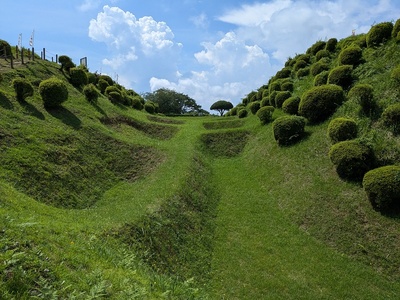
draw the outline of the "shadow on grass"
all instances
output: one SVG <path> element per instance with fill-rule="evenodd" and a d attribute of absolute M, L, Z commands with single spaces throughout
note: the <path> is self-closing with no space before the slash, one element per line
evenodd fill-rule
<path fill-rule="evenodd" d="M 28 114 L 33 116 L 41 120 L 45 120 L 45 117 L 42 112 L 41 112 L 33 105 L 32 104 L 25 101 L 19 101 L 20 105 L 25 109 Z"/>
<path fill-rule="evenodd" d="M 277 141 L 278 145 L 281 147 L 290 147 L 300 143 L 303 142 L 307 141 L 311 135 L 311 132 L 307 132 L 307 131 L 300 135 L 295 135 L 290 137 L 289 139 L 282 141 L 281 140 Z"/>
<path fill-rule="evenodd" d="M 0 106 L 6 109 L 11 110 L 15 107 L 13 105 L 12 103 L 6 96 L 3 92 L 0 91 Z"/>
<path fill-rule="evenodd" d="M 98 112 L 102 114 L 102 115 L 107 117 L 107 115 L 105 111 L 96 103 L 91 103 L 91 104 Z"/>
<path fill-rule="evenodd" d="M 65 124 L 75 129 L 80 129 L 82 123 L 80 119 L 67 109 L 61 106 L 62 107 L 54 108 L 46 108 L 47 112 L 53 116 L 54 117 L 60 120 Z"/>

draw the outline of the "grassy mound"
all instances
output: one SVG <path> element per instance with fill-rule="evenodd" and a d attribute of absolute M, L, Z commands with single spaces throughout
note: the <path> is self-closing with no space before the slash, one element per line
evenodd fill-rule
<path fill-rule="evenodd" d="M 243 126 L 244 123 L 243 120 L 231 120 L 227 121 L 223 121 L 204 122 L 203 124 L 204 128 L 208 130 L 215 130 L 222 129 L 237 128 Z"/>

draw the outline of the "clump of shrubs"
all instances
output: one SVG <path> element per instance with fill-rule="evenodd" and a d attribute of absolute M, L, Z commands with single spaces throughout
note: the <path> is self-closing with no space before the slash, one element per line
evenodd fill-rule
<path fill-rule="evenodd" d="M 287 78 L 291 76 L 291 68 L 287 67 L 284 67 L 284 68 L 277 72 L 275 76 L 276 79 L 280 79 Z"/>
<path fill-rule="evenodd" d="M 15 78 L 12 82 L 12 85 L 16 94 L 16 97 L 18 101 L 23 102 L 28 97 L 33 96 L 34 92 L 34 90 L 32 84 L 27 80 L 23 78 L 17 77 L 19 78 Z"/>
<path fill-rule="evenodd" d="M 369 200 L 374 208 L 380 211 L 389 213 L 394 211 L 398 213 L 400 206 L 400 166 L 392 165 L 388 165 L 390 166 L 385 166 L 371 170 L 365 174 L 362 182 L 364 190 L 366 193 Z"/>
<path fill-rule="evenodd" d="M 256 115 L 260 120 L 261 124 L 264 125 L 272 121 L 272 118 L 274 110 L 275 110 L 273 106 L 263 106 L 257 111 Z"/>
<path fill-rule="evenodd" d="M 278 92 L 276 91 L 274 91 L 270 93 L 269 100 L 269 105 L 276 107 L 275 106 L 275 99 Z"/>
<path fill-rule="evenodd" d="M 393 27 L 392 34 L 391 33 L 392 38 L 397 38 L 398 35 L 400 31 L 400 19 L 398 19 L 395 23 Z"/>
<path fill-rule="evenodd" d="M 297 71 L 296 76 L 297 74 L 297 78 L 300 78 L 308 76 L 310 73 L 310 68 L 308 67 L 301 69 Z"/>
<path fill-rule="evenodd" d="M 65 55 L 60 55 L 58 59 L 58 61 L 61 65 L 60 69 L 63 70 L 67 71 L 69 74 L 70 69 L 75 67 L 75 65 L 72 61 L 72 60 L 69 56 Z"/>
<path fill-rule="evenodd" d="M 288 91 L 280 91 L 279 93 L 278 91 L 275 97 L 275 107 L 278 108 L 282 108 L 282 103 L 283 105 L 284 101 L 291 97 L 291 93 Z"/>
<path fill-rule="evenodd" d="M 345 98 L 343 90 L 340 86 L 334 85 L 323 85 L 314 87 L 305 92 L 302 97 L 299 106 L 299 114 L 304 117 L 308 119 L 312 123 L 320 122 L 326 120 L 336 109 L 336 108 L 342 104 Z"/>
<path fill-rule="evenodd" d="M 110 86 L 108 82 L 105 80 L 101 78 L 99 78 L 98 85 L 99 88 L 101 93 L 104 94 L 106 89 Z"/>
<path fill-rule="evenodd" d="M 87 73 L 83 68 L 78 67 L 74 67 L 69 70 L 70 77 L 70 83 L 74 86 L 79 88 L 88 84 L 88 78 Z"/>
<path fill-rule="evenodd" d="M 316 61 L 319 61 L 323 58 L 329 58 L 330 56 L 330 52 L 327 50 L 324 49 L 319 51 L 316 54 Z"/>
<path fill-rule="evenodd" d="M 311 75 L 315 76 L 325 71 L 329 70 L 329 66 L 325 63 L 321 62 L 316 62 L 311 66 L 310 71 Z"/>
<path fill-rule="evenodd" d="M 391 79 L 392 79 L 398 84 L 400 84 L 400 66 L 398 66 L 394 68 L 391 72 Z"/>
<path fill-rule="evenodd" d="M 337 143 L 342 141 L 355 139 L 357 136 L 357 126 L 356 122 L 352 119 L 345 118 L 339 117 L 341 118 L 336 118 L 331 121 L 328 126 L 328 136 L 333 144 Z"/>
<path fill-rule="evenodd" d="M 252 102 L 249 104 L 249 108 L 252 114 L 255 115 L 260 108 L 261 104 L 260 101 L 254 101 L 256 102 Z"/>
<path fill-rule="evenodd" d="M 67 87 L 64 82 L 56 78 L 51 78 L 41 82 L 39 86 L 39 93 L 41 96 L 43 101 L 46 108 L 55 108 L 60 107 L 62 103 L 68 99 L 68 91 Z"/>
<path fill-rule="evenodd" d="M 151 114 L 154 114 L 156 110 L 155 104 L 153 102 L 149 101 L 147 101 L 144 105 L 144 107 L 145 111 Z"/>
<path fill-rule="evenodd" d="M 294 88 L 294 86 L 293 82 L 289 81 L 285 81 L 287 82 L 283 82 L 281 85 L 281 90 L 283 91 L 287 91 L 292 92 Z"/>
<path fill-rule="evenodd" d="M 94 84 L 91 83 L 87 85 L 83 88 L 83 94 L 84 94 L 87 101 L 91 103 L 96 103 L 98 99 L 99 93 L 97 89 Z"/>
<path fill-rule="evenodd" d="M 327 84 L 329 72 L 328 71 L 324 71 L 315 76 L 314 81 L 314 86 L 319 86 Z"/>
<path fill-rule="evenodd" d="M 361 143 L 355 140 L 348 141 L 344 141 L 334 144 L 331 148 L 329 152 L 329 156 L 331 161 L 336 167 L 336 171 L 340 178 L 347 180 L 354 181 L 361 181 L 365 173 L 372 169 L 374 167 L 375 161 L 374 155 L 372 150 L 368 146 Z"/>
<path fill-rule="evenodd" d="M 332 38 L 328 40 L 326 44 L 325 49 L 330 52 L 334 52 L 336 48 L 338 41 L 336 38 Z"/>
<path fill-rule="evenodd" d="M 291 115 L 297 115 L 300 101 L 300 97 L 296 96 L 293 96 L 284 101 L 282 108 L 283 112 L 284 112 Z"/>
<path fill-rule="evenodd" d="M 142 110 L 144 106 L 142 101 L 141 97 L 137 95 L 132 98 L 132 107 L 137 110 Z"/>
<path fill-rule="evenodd" d="M 387 107 L 383 112 L 381 117 L 384 125 L 392 130 L 394 134 L 399 134 L 400 132 L 400 103 L 396 103 Z"/>
<path fill-rule="evenodd" d="M 362 55 L 362 49 L 358 46 L 354 45 L 346 48 L 341 51 L 339 55 L 339 61 L 340 65 L 351 65 L 356 66 L 360 64 L 361 63 Z"/>
<path fill-rule="evenodd" d="M 373 26 L 369 31 L 366 38 L 366 42 L 368 47 L 378 46 L 379 44 L 383 43 L 391 38 L 392 32 L 394 27 L 392 23 L 390 22 L 384 22 Z"/>
<path fill-rule="evenodd" d="M 328 84 L 332 84 L 340 86 L 344 89 L 348 88 L 352 85 L 353 81 L 352 70 L 353 72 L 353 66 L 351 65 L 343 65 L 335 68 L 331 70 L 328 76 Z"/>
<path fill-rule="evenodd" d="M 283 116 L 276 119 L 273 123 L 273 129 L 274 137 L 280 146 L 287 146 L 293 144 L 299 140 L 304 136 L 305 120 L 303 117 L 297 116 Z"/>
<path fill-rule="evenodd" d="M 248 113 L 246 109 L 244 108 L 243 108 L 238 111 L 238 116 L 239 118 L 243 118 L 247 117 Z"/>
<path fill-rule="evenodd" d="M 307 51 L 307 53 L 309 53 L 313 55 L 316 55 L 317 52 L 321 50 L 325 49 L 326 45 L 326 42 L 324 41 L 318 41 L 312 45 Z"/>
<path fill-rule="evenodd" d="M 364 114 L 369 115 L 372 111 L 375 105 L 374 100 L 373 92 L 373 88 L 371 85 L 367 84 L 358 84 L 353 87 L 349 90 L 348 97 L 349 99 L 357 101 L 360 105 Z"/>
<path fill-rule="evenodd" d="M 307 67 L 308 63 L 304 60 L 300 59 L 297 61 L 296 62 L 293 68 L 296 73 L 297 71 L 306 67 Z"/>

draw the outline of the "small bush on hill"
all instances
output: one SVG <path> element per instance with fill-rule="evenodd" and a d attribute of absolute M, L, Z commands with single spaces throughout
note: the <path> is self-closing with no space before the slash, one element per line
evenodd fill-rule
<path fill-rule="evenodd" d="M 274 91 L 281 91 L 281 82 L 278 80 L 274 81 L 269 84 L 269 94 L 270 94 Z"/>
<path fill-rule="evenodd" d="M 392 38 L 397 38 L 398 34 L 400 31 L 400 19 L 397 19 L 397 20 L 394 25 L 392 31 L 392 35 L 391 33 Z"/>
<path fill-rule="evenodd" d="M 238 116 L 239 118 L 243 118 L 247 117 L 248 113 L 246 109 L 244 108 L 243 108 L 238 111 Z"/>
<path fill-rule="evenodd" d="M 142 110 L 144 106 L 143 106 L 140 96 L 134 96 L 132 99 L 132 107 L 137 110 Z"/>
<path fill-rule="evenodd" d="M 297 71 L 306 67 L 307 67 L 308 63 L 305 60 L 299 59 L 295 64 L 293 68 L 296 73 Z"/>
<path fill-rule="evenodd" d="M 390 39 L 394 27 L 392 23 L 390 22 L 384 22 L 373 26 L 369 31 L 366 38 L 366 42 L 368 47 L 378 46 L 380 44 L 385 42 Z"/>
<path fill-rule="evenodd" d="M 72 60 L 69 56 L 65 55 L 60 55 L 62 56 L 59 56 L 58 60 L 61 65 L 61 70 L 64 70 L 68 72 L 70 71 L 70 69 L 75 67 L 75 65 L 72 61 Z"/>
<path fill-rule="evenodd" d="M 362 184 L 365 191 L 369 200 L 374 208 L 381 211 L 386 212 L 398 211 L 400 207 L 400 166 L 390 165 L 371 170 L 365 174 Z"/>
<path fill-rule="evenodd" d="M 64 82 L 56 78 L 51 78 L 41 82 L 39 86 L 39 93 L 41 96 L 43 101 L 46 108 L 56 108 L 60 106 L 64 102 L 68 99 L 68 91 L 67 87 Z"/>
<path fill-rule="evenodd" d="M 276 91 L 272 91 L 274 92 L 270 93 L 269 100 L 269 105 L 276 107 L 275 106 L 275 99 L 278 92 Z"/>
<path fill-rule="evenodd" d="M 349 99 L 357 101 L 360 105 L 364 114 L 369 115 L 372 111 L 375 105 L 374 100 L 373 92 L 373 88 L 371 85 L 367 84 L 358 84 L 353 87 L 349 90 L 348 97 Z"/>
<path fill-rule="evenodd" d="M 367 146 L 355 140 L 349 141 L 344 141 L 334 144 L 331 148 L 329 152 L 329 156 L 331 161 L 336 167 L 336 171 L 340 178 L 353 181 L 359 181 L 363 179 L 364 174 L 373 168 L 375 159 L 374 158 L 373 151 Z"/>
<path fill-rule="evenodd" d="M 288 91 L 279 91 L 281 92 L 277 92 L 275 99 L 275 107 L 278 108 L 282 108 L 282 105 L 285 101 L 286 100 L 291 97 L 291 93 Z"/>
<path fill-rule="evenodd" d="M 297 78 L 300 78 L 308 76 L 310 73 L 310 68 L 308 67 L 301 69 L 297 71 L 296 76 L 297 74 Z"/>
<path fill-rule="evenodd" d="M 310 69 L 310 72 L 312 76 L 315 76 L 321 73 L 321 72 L 329 70 L 329 66 L 325 63 L 319 62 L 317 62 L 313 64 Z"/>
<path fill-rule="evenodd" d="M 305 117 L 311 122 L 320 122 L 325 120 L 335 111 L 337 107 L 341 105 L 345 99 L 343 90 L 340 86 L 334 85 L 323 85 L 314 87 L 305 92 L 302 97 L 299 106 L 299 114 Z"/>
<path fill-rule="evenodd" d="M 106 89 L 104 95 L 105 93 L 105 96 L 109 97 L 110 93 L 115 92 L 115 93 L 119 93 L 122 97 L 120 89 L 115 85 L 111 85 L 113 86 L 108 86 Z"/>
<path fill-rule="evenodd" d="M 260 101 L 257 101 L 253 102 L 249 104 L 249 108 L 252 114 L 255 115 L 260 108 L 261 104 L 260 105 Z"/>
<path fill-rule="evenodd" d="M 274 111 L 274 107 L 272 106 L 263 106 L 258 110 L 256 115 L 260 120 L 261 124 L 264 125 L 272 121 L 272 116 Z"/>
<path fill-rule="evenodd" d="M 324 49 L 319 51 L 316 54 L 316 61 L 318 61 L 322 59 L 323 58 L 329 58 L 330 56 L 330 52 L 327 50 Z"/>
<path fill-rule="evenodd" d="M 293 96 L 284 101 L 282 108 L 283 112 L 284 112 L 291 115 L 297 115 L 300 101 L 300 97 L 296 96 Z"/>
<path fill-rule="evenodd" d="M 308 65 L 311 61 L 311 55 L 309 54 L 300 54 L 296 56 L 296 62 L 302 60 L 306 62 Z"/>
<path fill-rule="evenodd" d="M 24 102 L 27 97 L 33 96 L 34 92 L 34 90 L 32 84 L 27 80 L 23 78 L 17 77 L 19 78 L 15 78 L 12 82 L 12 85 L 16 94 L 16 96 L 17 100 L 22 102 L 23 100 Z"/>
<path fill-rule="evenodd" d="M 335 118 L 329 123 L 328 128 L 328 136 L 333 144 L 337 143 L 342 141 L 355 139 L 357 136 L 357 126 L 356 122 L 352 119 L 344 118 Z"/>
<path fill-rule="evenodd" d="M 325 49 L 326 45 L 326 42 L 324 41 L 318 41 L 312 45 L 307 51 L 306 53 L 309 53 L 313 55 L 316 55 L 317 52 L 321 50 Z"/>
<path fill-rule="evenodd" d="M 362 55 L 362 49 L 358 46 L 354 45 L 346 48 L 341 51 L 339 55 L 339 61 L 340 65 L 351 65 L 356 66 L 360 64 L 361 63 Z"/>
<path fill-rule="evenodd" d="M 281 87 L 282 91 L 287 91 L 292 92 L 294 90 L 294 86 L 293 82 L 289 81 L 282 83 Z"/>
<path fill-rule="evenodd" d="M 84 94 L 87 101 L 91 103 L 96 103 L 98 99 L 99 93 L 94 84 L 91 83 L 87 85 L 83 88 L 83 94 Z"/>
<path fill-rule="evenodd" d="M 3 40 L 0 39 L 0 56 L 4 56 L 8 58 L 12 55 L 11 48 L 10 44 L 7 41 Z"/>
<path fill-rule="evenodd" d="M 270 105 L 269 96 L 265 96 L 267 97 L 263 97 L 260 104 L 261 107 L 268 106 Z"/>
<path fill-rule="evenodd" d="M 110 86 L 108 82 L 107 81 L 103 79 L 99 79 L 98 83 L 98 87 L 99 87 L 101 93 L 104 94 L 106 89 L 106 88 Z"/>
<path fill-rule="evenodd" d="M 287 78 L 291 76 L 291 68 L 285 67 L 284 68 L 277 72 L 275 76 L 276 79 L 280 79 Z"/>
<path fill-rule="evenodd" d="M 151 114 L 154 114 L 155 112 L 155 107 L 154 103 L 150 102 L 152 101 L 147 101 L 144 105 L 144 107 L 145 111 Z"/>
<path fill-rule="evenodd" d="M 99 78 L 99 80 L 105 80 L 108 84 L 109 85 L 111 86 L 114 85 L 114 82 L 110 76 L 106 75 L 100 75 Z"/>
<path fill-rule="evenodd" d="M 396 103 L 387 107 L 383 112 L 381 117 L 384 125 L 392 130 L 394 134 L 399 134 L 400 132 L 400 103 Z"/>
<path fill-rule="evenodd" d="M 344 65 L 335 68 L 331 70 L 328 76 L 328 84 L 332 84 L 340 86 L 344 89 L 346 89 L 350 87 L 353 82 L 353 75 L 352 77 L 353 66 L 351 65 Z"/>
<path fill-rule="evenodd" d="M 279 145 L 284 146 L 290 145 L 298 141 L 304 136 L 305 120 L 303 117 L 295 116 L 283 116 L 276 119 L 273 123 L 273 131 L 275 140 L 277 141 Z"/>
<path fill-rule="evenodd" d="M 72 68 L 71 68 L 69 72 L 70 74 L 70 81 L 73 86 L 78 87 L 84 86 L 88 84 L 88 79 L 87 72 L 83 69 L 79 67 L 78 68 L 74 67 Z"/>
<path fill-rule="evenodd" d="M 327 84 L 329 72 L 328 71 L 324 71 L 315 76 L 314 81 L 314 86 L 319 86 Z"/>
<path fill-rule="evenodd" d="M 400 66 L 396 66 L 391 72 L 391 79 L 392 79 L 398 84 L 400 84 Z"/>
<path fill-rule="evenodd" d="M 334 52 L 336 49 L 336 48 L 338 41 L 336 38 L 332 38 L 328 40 L 326 44 L 325 49 L 330 52 Z"/>
<path fill-rule="evenodd" d="M 98 76 L 97 78 L 96 74 L 89 72 L 87 72 L 88 84 L 90 84 L 91 83 L 96 85 L 98 82 Z"/>

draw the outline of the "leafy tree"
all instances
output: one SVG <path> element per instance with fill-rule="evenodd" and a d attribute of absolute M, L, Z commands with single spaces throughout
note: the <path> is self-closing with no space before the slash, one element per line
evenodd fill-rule
<path fill-rule="evenodd" d="M 199 114 L 205 111 L 201 110 L 201 106 L 197 104 L 195 100 L 185 94 L 177 92 L 176 91 L 164 88 L 161 88 L 151 93 L 147 93 L 143 96 L 146 101 L 150 101 L 158 105 L 158 112 L 165 114 L 175 114 L 179 115 L 186 114 Z"/>
<path fill-rule="evenodd" d="M 233 104 L 231 102 L 223 100 L 219 100 L 211 105 L 210 109 L 212 110 L 216 110 L 220 113 L 221 117 L 224 113 L 224 112 L 229 110 L 233 108 Z"/>

